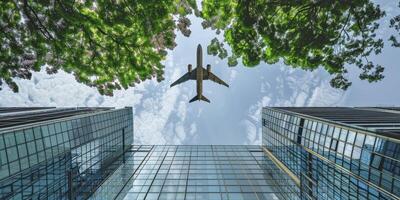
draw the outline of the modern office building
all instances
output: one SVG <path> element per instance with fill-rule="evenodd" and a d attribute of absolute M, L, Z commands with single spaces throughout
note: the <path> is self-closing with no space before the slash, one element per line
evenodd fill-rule
<path fill-rule="evenodd" d="M 103 108 L 0 108 L 0 199 L 87 199 L 118 166 L 119 159 L 123 153 L 130 149 L 133 142 L 132 108 L 117 109 Z"/>
<path fill-rule="evenodd" d="M 134 146 L 131 152 L 126 153 L 125 163 L 96 191 L 92 198 L 97 199 L 156 200 L 232 200 L 272 200 L 284 197 L 297 197 L 298 193 L 289 193 L 296 190 L 297 186 L 290 183 L 291 179 L 272 162 L 264 153 L 260 145 L 231 145 L 183 145 L 179 146 L 157 145 L 155 146 Z"/>
<path fill-rule="evenodd" d="M 262 114 L 262 145 L 133 145 L 133 128 L 132 109 L 92 108 L 1 108 L 0 112 L 0 199 L 114 199 L 137 200 L 151 199 L 164 200 L 224 200 L 331 199 L 400 199 L 400 110 L 396 108 L 264 108 Z"/>
<path fill-rule="evenodd" d="M 262 147 L 266 154 L 291 178 L 291 182 L 298 186 L 300 199 L 400 199 L 400 108 L 343 108 L 339 107 L 301 108 L 292 107 L 270 108 L 263 108 L 262 117 L 262 126 L 263 130 Z"/>

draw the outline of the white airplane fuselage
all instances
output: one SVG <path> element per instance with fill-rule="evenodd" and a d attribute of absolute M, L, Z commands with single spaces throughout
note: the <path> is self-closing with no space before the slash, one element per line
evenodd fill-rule
<path fill-rule="evenodd" d="M 197 64 L 195 72 L 196 73 L 197 91 L 197 95 L 200 100 L 202 96 L 202 91 L 203 75 L 202 58 L 202 49 L 201 45 L 198 45 L 197 50 Z"/>

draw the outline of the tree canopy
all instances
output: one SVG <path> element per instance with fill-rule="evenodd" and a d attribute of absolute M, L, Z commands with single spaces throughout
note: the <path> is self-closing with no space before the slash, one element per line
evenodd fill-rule
<path fill-rule="evenodd" d="M 232 66 L 237 64 L 236 58 L 241 58 L 244 65 L 250 67 L 258 65 L 261 61 L 271 64 L 282 60 L 287 65 L 307 70 L 313 70 L 321 66 L 335 77 L 330 82 L 333 87 L 346 89 L 352 84 L 345 76 L 348 66 L 353 64 L 361 69 L 360 78 L 372 82 L 380 80 L 384 77 L 382 73 L 385 68 L 368 60 L 370 54 L 380 54 L 383 47 L 382 39 L 377 38 L 375 32 L 380 25 L 376 21 L 386 14 L 379 7 L 368 0 L 300 0 L 296 1 L 290 0 L 264 0 L 254 1 L 232 0 L 203 0 L 202 7 L 203 27 L 224 31 L 224 39 L 232 49 L 232 54 L 228 58 L 228 64 Z M 208 53 L 220 56 L 223 51 L 215 47 L 222 42 L 212 41 L 210 45 L 213 50 Z"/>
<path fill-rule="evenodd" d="M 335 88 L 347 89 L 352 83 L 345 77 L 350 66 L 357 66 L 360 70 L 360 79 L 374 82 L 383 79 L 383 67 L 370 61 L 369 57 L 373 54 L 380 54 L 383 47 L 383 40 L 377 37 L 375 33 L 379 26 L 377 21 L 386 14 L 378 6 L 369 0 L 259 0 L 255 1 L 235 0 L 203 0 L 201 12 L 196 6 L 196 0 L 167 0 L 159 1 L 137 0 L 133 1 L 123 0 L 2 0 L 0 4 L 0 90 L 5 83 L 14 91 L 18 92 L 18 87 L 12 79 L 16 77 L 30 79 L 33 71 L 38 71 L 43 65 L 47 66 L 46 71 L 51 74 L 61 69 L 74 75 L 77 81 L 98 89 L 101 94 L 112 95 L 114 90 L 125 89 L 141 81 L 155 77 L 159 81 L 163 80 L 164 67 L 161 61 L 166 58 L 167 50 L 175 47 L 175 31 L 179 30 L 183 35 L 189 37 L 191 33 L 189 27 L 191 23 L 187 16 L 193 13 L 204 20 L 202 24 L 204 28 L 214 29 L 218 35 L 223 30 L 224 41 L 213 39 L 207 49 L 208 54 L 217 56 L 222 59 L 228 59 L 228 66 L 236 66 L 239 58 L 245 66 L 252 67 L 264 62 L 271 64 L 282 60 L 286 65 L 307 70 L 312 70 L 322 67 L 333 76 L 331 84 Z M 391 26 L 398 30 L 400 17 L 396 17 L 391 20 Z M 393 46 L 400 46 L 394 36 L 390 39 Z M 231 49 L 230 53 L 225 48 L 225 42 Z"/>
<path fill-rule="evenodd" d="M 0 89 L 4 82 L 9 85 L 12 90 L 16 92 L 18 88 L 12 78 L 17 77 L 30 79 L 32 70 L 37 71 L 46 63 L 48 73 L 54 73 L 61 69 L 74 75 L 77 81 L 97 88 L 101 94 L 112 95 L 115 89 L 127 88 L 136 82 L 154 77 L 159 81 L 163 80 L 163 73 L 164 67 L 160 62 L 165 58 L 167 49 L 172 49 L 176 46 L 174 29 L 180 29 L 185 36 L 191 35 L 188 28 L 190 22 L 185 15 L 198 11 L 194 0 L 168 0 L 155 2 L 144 0 L 129 1 L 125 0 L 87 0 L 83 1 L 67 0 L 2 0 L 0 4 L 0 52 Z"/>
<path fill-rule="evenodd" d="M 400 43 L 398 37 L 400 34 L 400 15 L 398 15 L 390 19 L 390 28 L 392 28 L 399 34 L 395 35 L 390 35 L 392 36 L 388 39 L 393 43 L 391 45 L 394 47 L 400 47 Z M 400 3 L 399 1 L 398 7 L 400 7 Z"/>

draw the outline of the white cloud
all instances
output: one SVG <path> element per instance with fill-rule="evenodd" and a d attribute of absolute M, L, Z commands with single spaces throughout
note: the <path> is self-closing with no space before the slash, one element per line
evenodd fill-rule
<path fill-rule="evenodd" d="M 308 106 L 334 106 L 341 105 L 344 100 L 346 99 L 347 93 L 337 89 L 333 89 L 329 84 L 328 81 L 326 81 L 322 83 L 312 91 L 311 96 L 306 104 Z"/>
<path fill-rule="evenodd" d="M 197 129 L 197 125 L 194 123 L 192 123 L 190 127 L 190 132 L 189 132 L 192 136 L 195 132 L 196 134 Z"/>
<path fill-rule="evenodd" d="M 160 95 L 151 97 L 144 99 L 142 104 L 143 108 L 135 113 L 135 140 L 139 140 L 141 143 L 156 144 L 164 144 L 167 140 L 161 136 L 164 128 L 165 127 L 172 112 L 179 92 L 177 88 L 173 88 Z"/>
<path fill-rule="evenodd" d="M 99 106 L 107 106 L 118 107 L 131 106 L 139 102 L 141 98 L 141 94 L 134 95 L 134 89 L 130 88 L 127 90 L 116 91 L 114 97 L 108 97 L 100 95 L 96 89 L 79 83 L 75 79 L 72 75 L 60 70 L 57 74 L 48 75 L 43 68 L 40 72 L 33 73 L 32 80 L 16 79 L 17 84 L 19 85 L 20 91 L 19 93 L 13 93 L 7 86 L 0 94 L 1 99 L 0 106 L 50 106 L 65 107 L 88 106 L 92 107 Z M 138 89 L 142 88 L 139 84 Z"/>
<path fill-rule="evenodd" d="M 247 145 L 256 144 L 261 144 L 261 138 L 260 136 L 261 128 L 253 122 L 249 120 L 244 120 L 241 124 L 245 126 L 245 130 L 247 134 L 247 141 L 245 141 L 246 146 Z"/>
<path fill-rule="evenodd" d="M 238 73 L 237 70 L 233 69 L 231 71 L 230 69 L 230 73 L 229 71 L 230 75 L 229 82 L 233 82 L 235 78 L 236 78 Z"/>

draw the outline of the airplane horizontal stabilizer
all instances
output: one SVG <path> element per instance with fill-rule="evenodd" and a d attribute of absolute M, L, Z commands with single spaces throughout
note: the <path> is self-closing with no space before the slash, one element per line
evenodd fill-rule
<path fill-rule="evenodd" d="M 210 100 L 209 100 L 204 96 L 201 97 L 201 99 L 198 98 L 198 95 L 196 95 L 196 96 L 192 98 L 189 102 L 190 103 L 195 101 L 198 100 L 202 100 L 207 102 L 210 103 Z"/>

